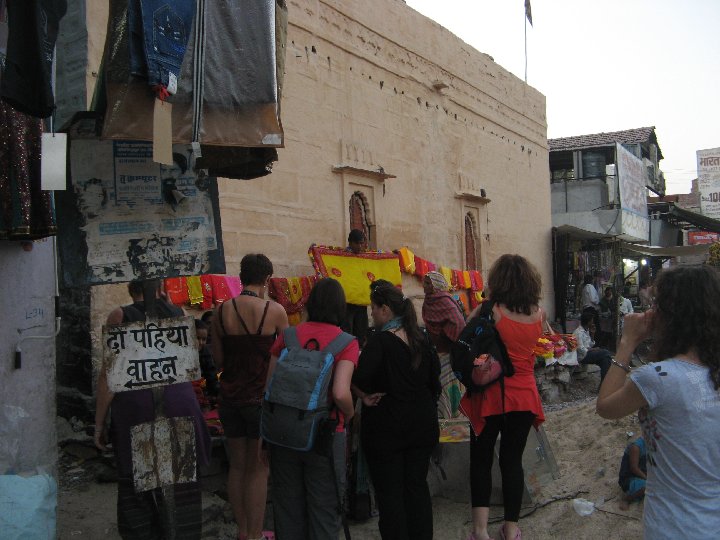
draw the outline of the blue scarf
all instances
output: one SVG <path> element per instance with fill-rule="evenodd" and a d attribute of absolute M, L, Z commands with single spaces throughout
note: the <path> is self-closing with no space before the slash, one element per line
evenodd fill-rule
<path fill-rule="evenodd" d="M 403 317 L 394 317 L 382 326 L 381 331 L 387 331 L 397 329 L 402 327 L 403 323 Z"/>

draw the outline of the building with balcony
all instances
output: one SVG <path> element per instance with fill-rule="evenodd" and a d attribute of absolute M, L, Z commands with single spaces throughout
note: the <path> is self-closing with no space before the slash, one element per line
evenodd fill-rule
<path fill-rule="evenodd" d="M 641 264 L 636 264 L 631 270 L 627 250 L 628 243 L 647 244 L 651 238 L 647 200 L 648 190 L 662 196 L 665 191 L 665 180 L 658 163 L 663 158 L 653 126 L 613 132 L 549 139 L 549 160 L 553 233 L 555 306 L 558 319 L 565 325 L 566 319 L 576 319 L 581 309 L 578 298 L 584 276 L 590 273 L 599 292 L 610 286 L 617 292 L 629 289 L 631 295 L 639 287 Z M 601 329 L 610 335 L 614 333 L 611 322 L 602 320 L 611 326 Z"/>

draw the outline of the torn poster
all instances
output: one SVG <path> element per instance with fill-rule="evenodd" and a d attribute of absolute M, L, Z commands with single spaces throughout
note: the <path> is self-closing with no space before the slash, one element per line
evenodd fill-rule
<path fill-rule="evenodd" d="M 173 164 L 169 166 L 152 162 L 152 143 L 132 141 L 106 141 L 95 139 L 73 139 L 70 152 L 72 188 L 68 198 L 61 197 L 58 203 L 59 220 L 65 222 L 60 243 L 64 279 L 67 285 L 94 284 L 225 272 L 220 226 L 217 181 L 193 170 L 194 160 L 191 145 L 173 145 Z"/>

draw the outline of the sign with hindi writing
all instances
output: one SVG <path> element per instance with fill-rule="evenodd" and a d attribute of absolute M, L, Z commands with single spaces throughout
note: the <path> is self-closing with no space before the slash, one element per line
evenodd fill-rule
<path fill-rule="evenodd" d="M 199 363 L 198 345 L 193 317 L 184 317 L 153 319 L 114 326 L 103 326 L 103 346 L 109 391 L 116 392 L 144 389 L 197 380 L 201 377 Z"/>
<path fill-rule="evenodd" d="M 698 189 L 700 193 L 700 199 L 701 213 L 706 216 L 716 219 L 720 219 L 720 148 L 697 150 L 697 159 Z"/>

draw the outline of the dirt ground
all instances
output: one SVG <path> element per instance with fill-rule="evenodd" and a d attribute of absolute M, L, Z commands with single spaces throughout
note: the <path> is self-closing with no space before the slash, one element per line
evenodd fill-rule
<path fill-rule="evenodd" d="M 642 504 L 633 504 L 627 512 L 619 509 L 621 491 L 617 484 L 617 474 L 623 450 L 630 438 L 639 436 L 639 426 L 635 416 L 615 421 L 602 420 L 594 411 L 594 399 L 587 397 L 578 401 L 547 406 L 545 429 L 561 474 L 544 489 L 543 499 L 523 508 L 520 522 L 524 539 L 629 539 L 642 537 Z M 97 478 L 111 477 L 112 470 L 97 459 L 85 459 L 62 452 L 58 516 L 58 537 L 64 540 L 99 539 L 114 540 L 120 538 L 117 532 L 115 515 L 116 487 L 112 482 L 98 483 Z M 463 540 L 467 537 L 470 517 L 470 505 L 435 497 L 433 504 L 435 539 Z M 237 537 L 228 506 L 221 497 L 206 491 L 203 495 L 204 518 L 203 538 L 232 539 Z M 365 522 L 351 524 L 352 539 L 358 540 L 379 538 L 376 517 Z M 598 503 L 597 509 L 590 516 L 582 517 L 573 510 L 572 499 L 579 497 Z M 491 526 L 491 534 L 497 535 L 502 508 L 491 508 L 491 519 L 497 517 L 498 521 Z"/>

